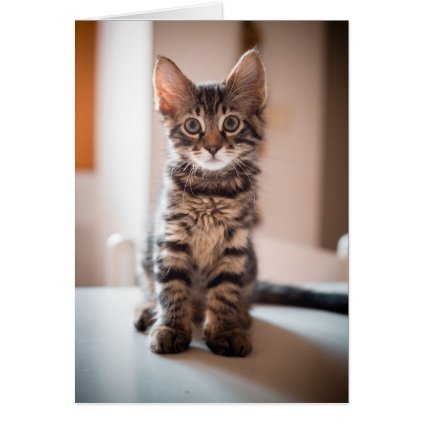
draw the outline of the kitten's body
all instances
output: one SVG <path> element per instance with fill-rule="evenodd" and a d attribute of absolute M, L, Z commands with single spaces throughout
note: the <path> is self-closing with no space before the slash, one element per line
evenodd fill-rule
<path fill-rule="evenodd" d="M 230 278 L 230 283 L 240 287 L 239 291 L 241 298 L 240 303 L 246 308 L 250 302 L 250 296 L 256 277 L 256 260 L 250 236 L 254 218 L 254 204 L 255 200 L 253 191 L 254 175 L 246 176 L 241 171 L 229 176 L 223 172 L 218 178 L 213 173 L 206 175 L 199 169 L 194 170 L 187 165 L 176 171 L 169 162 L 164 177 L 165 182 L 161 195 L 159 208 L 156 212 L 155 224 L 144 263 L 146 271 L 152 278 L 160 272 L 158 267 L 154 273 L 154 263 L 160 262 L 164 254 L 171 253 L 171 258 L 167 256 L 166 263 L 184 270 L 177 275 L 188 284 L 193 316 L 197 323 L 204 319 L 208 294 L 213 285 L 218 286 L 222 277 Z M 223 175 L 230 178 L 229 184 L 224 180 Z"/>
<path fill-rule="evenodd" d="M 155 322 L 151 334 L 151 349 L 158 353 L 172 353 L 185 350 L 191 341 L 192 321 L 203 322 L 205 340 L 210 349 L 219 354 L 245 356 L 251 349 L 247 328 L 250 322 L 248 312 L 250 297 L 256 278 L 256 261 L 250 234 L 255 220 L 255 178 L 260 172 L 256 164 L 259 147 L 263 137 L 263 123 L 262 114 L 266 91 L 264 69 L 257 53 L 252 50 L 243 56 L 225 82 L 218 84 L 195 85 L 185 77 L 173 62 L 160 56 L 155 67 L 154 80 L 157 107 L 160 112 L 167 132 L 169 157 L 166 165 L 162 191 L 144 265 L 147 274 L 153 282 L 155 296 L 150 306 L 142 313 L 136 324 L 140 330 Z"/>
<path fill-rule="evenodd" d="M 251 235 L 256 219 L 256 180 L 260 172 L 257 165 L 264 136 L 263 112 L 266 94 L 265 72 L 257 52 L 253 49 L 243 55 L 224 83 L 195 85 L 168 59 L 160 57 L 157 61 L 154 73 L 154 81 L 157 108 L 161 114 L 168 137 L 168 160 L 165 167 L 162 190 L 144 261 L 144 269 L 152 287 L 151 301 L 142 308 L 135 325 L 142 331 L 153 324 L 150 340 L 151 350 L 157 353 L 175 353 L 185 350 L 190 344 L 193 322 L 203 323 L 205 342 L 213 352 L 224 355 L 245 356 L 252 350 L 247 328 L 251 325 L 248 311 L 256 281 L 257 265 Z"/>

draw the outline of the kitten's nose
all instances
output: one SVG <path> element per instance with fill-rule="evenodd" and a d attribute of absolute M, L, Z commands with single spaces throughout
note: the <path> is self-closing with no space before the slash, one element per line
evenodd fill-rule
<path fill-rule="evenodd" d="M 206 149 L 214 156 L 221 147 L 222 146 L 218 146 L 212 145 L 214 146 L 205 146 L 205 150 Z"/>

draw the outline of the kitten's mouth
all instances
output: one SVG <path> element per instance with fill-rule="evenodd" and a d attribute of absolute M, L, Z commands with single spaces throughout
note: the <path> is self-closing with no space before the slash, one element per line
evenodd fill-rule
<path fill-rule="evenodd" d="M 228 165 L 229 163 L 225 160 L 215 157 L 210 157 L 205 160 L 203 159 L 197 159 L 195 160 L 200 166 L 206 170 L 212 170 L 217 171 L 222 169 Z"/>

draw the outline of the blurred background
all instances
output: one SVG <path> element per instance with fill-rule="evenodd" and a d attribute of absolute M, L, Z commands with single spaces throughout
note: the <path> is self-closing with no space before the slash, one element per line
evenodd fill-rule
<path fill-rule="evenodd" d="M 165 55 L 174 60 L 187 76 L 197 82 L 224 80 L 242 53 L 252 46 L 258 45 L 266 68 L 269 93 L 267 109 L 266 151 L 261 163 L 262 173 L 258 202 L 263 220 L 255 233 L 260 277 L 282 282 L 346 281 L 348 276 L 348 227 L 348 21 L 294 21 L 260 22 L 216 21 L 113 21 L 103 22 L 77 21 L 76 26 L 76 176 L 75 184 L 76 214 L 76 286 L 134 284 L 134 251 L 142 246 L 159 186 L 165 153 L 165 140 L 157 114 L 153 111 L 152 71 L 156 54 Z"/>

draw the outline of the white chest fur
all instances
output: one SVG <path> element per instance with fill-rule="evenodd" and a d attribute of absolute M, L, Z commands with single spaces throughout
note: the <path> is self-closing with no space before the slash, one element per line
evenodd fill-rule
<path fill-rule="evenodd" d="M 193 228 L 190 243 L 190 247 L 193 259 L 196 264 L 199 275 L 205 275 L 214 269 L 217 259 L 221 256 L 224 246 L 224 226 L 208 222 L 206 225 L 198 224 Z"/>
<path fill-rule="evenodd" d="M 196 274 L 197 282 L 201 283 L 214 268 L 225 247 L 225 229 L 234 215 L 233 203 L 229 199 L 223 198 L 196 197 L 189 200 L 180 206 L 180 210 L 191 217 L 192 225 L 189 241 L 192 257 L 196 265 Z"/>

